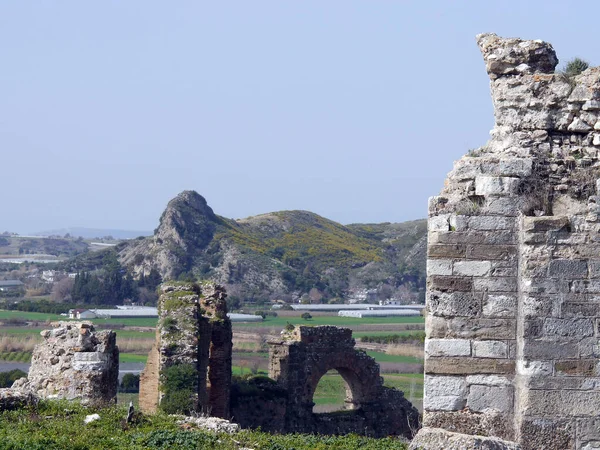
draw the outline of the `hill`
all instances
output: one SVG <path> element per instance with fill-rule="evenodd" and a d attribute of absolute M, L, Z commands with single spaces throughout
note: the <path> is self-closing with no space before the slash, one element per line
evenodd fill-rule
<path fill-rule="evenodd" d="M 397 224 L 354 224 L 345 226 L 307 211 L 280 211 L 237 220 L 229 219 L 216 215 L 202 196 L 193 191 L 184 191 L 169 202 L 153 235 L 122 243 L 107 252 L 115 252 L 121 264 L 135 277 L 148 276 L 154 269 L 165 279 L 211 279 L 227 286 L 231 298 L 240 300 L 295 299 L 303 297 L 308 301 L 340 301 L 352 298 L 359 300 L 394 297 L 409 302 L 423 293 L 425 273 L 426 220 L 422 220 Z M 79 258 L 78 266 L 86 265 L 84 258 Z M 101 261 L 101 255 L 95 255 L 95 261 Z"/>

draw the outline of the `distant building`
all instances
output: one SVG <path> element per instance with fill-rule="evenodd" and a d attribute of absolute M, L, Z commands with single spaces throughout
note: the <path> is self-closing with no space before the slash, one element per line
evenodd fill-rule
<path fill-rule="evenodd" d="M 70 310 L 69 311 L 69 318 L 72 319 L 89 319 L 96 318 L 97 316 L 93 311 L 86 309 L 72 309 Z"/>
<path fill-rule="evenodd" d="M 12 291 L 21 289 L 25 285 L 19 280 L 3 280 L 1 281 L 0 282 L 0 291 Z"/>
<path fill-rule="evenodd" d="M 131 306 L 118 306 L 114 309 L 94 309 L 89 311 L 95 314 L 95 317 L 102 318 L 158 318 L 157 307 Z"/>

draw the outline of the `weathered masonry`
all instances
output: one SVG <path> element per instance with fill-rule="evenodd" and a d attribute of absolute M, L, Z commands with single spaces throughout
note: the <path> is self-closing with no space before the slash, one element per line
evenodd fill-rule
<path fill-rule="evenodd" d="M 440 430 L 499 438 L 517 443 L 524 449 L 588 449 L 600 447 L 600 229 L 599 162 L 600 136 L 600 68 L 591 68 L 573 77 L 554 72 L 558 61 L 550 43 L 501 38 L 491 33 L 477 36 L 490 78 L 496 121 L 489 143 L 456 162 L 440 195 L 429 200 L 428 260 L 424 427 L 416 442 L 427 449 L 427 435 L 440 437 Z"/>
<path fill-rule="evenodd" d="M 91 322 L 57 322 L 52 324 L 54 329 L 41 331 L 43 342 L 35 346 L 30 369 L 27 378 L 21 378 L 14 383 L 11 390 L 13 394 L 25 393 L 34 397 L 56 399 L 78 399 L 85 404 L 107 404 L 116 402 L 119 366 L 119 353 L 116 343 L 116 332 L 107 330 L 96 332 Z"/>
<path fill-rule="evenodd" d="M 307 432 L 323 434 L 332 434 L 357 433 L 380 437 L 391 435 L 402 435 L 411 439 L 414 430 L 418 429 L 419 413 L 404 397 L 401 391 L 384 387 L 378 364 L 364 352 L 354 348 L 355 343 L 350 329 L 331 326 L 308 327 L 300 326 L 284 334 L 280 340 L 270 342 L 269 376 L 285 389 L 287 399 L 283 424 L 283 430 L 287 432 Z M 344 413 L 318 414 L 313 413 L 313 395 L 321 377 L 331 369 L 336 369 L 348 385 L 346 401 L 348 411 Z"/>
<path fill-rule="evenodd" d="M 159 300 L 159 318 L 156 334 L 156 342 L 149 354 L 147 363 L 140 380 L 140 408 L 146 412 L 154 412 L 162 403 L 163 409 L 169 411 L 169 403 L 175 409 L 179 409 L 183 406 L 189 412 L 202 412 L 216 417 L 229 418 L 231 379 L 232 335 L 231 323 L 227 316 L 226 295 L 223 288 L 212 283 L 206 283 L 201 285 L 189 283 L 166 283 L 161 286 L 162 294 Z M 186 380 L 185 386 L 173 386 L 168 383 L 169 379 Z M 183 397 L 189 400 L 189 405 L 182 405 Z"/>

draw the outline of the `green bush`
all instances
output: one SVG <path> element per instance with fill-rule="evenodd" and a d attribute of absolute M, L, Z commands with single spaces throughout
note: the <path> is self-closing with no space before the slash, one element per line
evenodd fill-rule
<path fill-rule="evenodd" d="M 123 377 L 121 382 L 119 386 L 119 392 L 126 393 L 139 393 L 140 374 L 127 373 Z"/>
<path fill-rule="evenodd" d="M 566 63 L 564 68 L 562 72 L 568 77 L 573 77 L 580 74 L 588 68 L 589 68 L 589 63 L 586 61 L 579 58 L 575 58 L 570 60 Z"/>
<path fill-rule="evenodd" d="M 189 415 L 195 409 L 198 385 L 198 373 L 195 367 L 190 364 L 177 364 L 163 370 L 160 375 L 161 389 L 164 395 L 160 404 L 160 409 L 169 414 L 185 414 Z"/>
<path fill-rule="evenodd" d="M 15 381 L 20 378 L 27 377 L 27 373 L 19 369 L 15 369 L 7 372 L 0 372 L 0 388 L 10 388 Z"/>

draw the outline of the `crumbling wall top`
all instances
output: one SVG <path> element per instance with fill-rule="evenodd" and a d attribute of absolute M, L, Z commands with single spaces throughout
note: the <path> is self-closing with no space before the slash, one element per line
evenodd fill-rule
<path fill-rule="evenodd" d="M 546 42 L 539 40 L 524 40 L 517 38 L 502 38 L 493 33 L 485 33 L 477 36 L 477 42 L 483 55 L 488 73 L 492 79 L 505 75 L 515 75 L 525 73 L 553 73 L 558 63 L 558 59 L 552 45 Z"/>
<path fill-rule="evenodd" d="M 318 344 L 330 346 L 333 345 L 347 345 L 354 346 L 354 341 L 352 337 L 352 330 L 347 328 L 342 328 L 334 326 L 297 326 L 290 334 L 290 340 L 301 342 L 307 344 Z"/>

